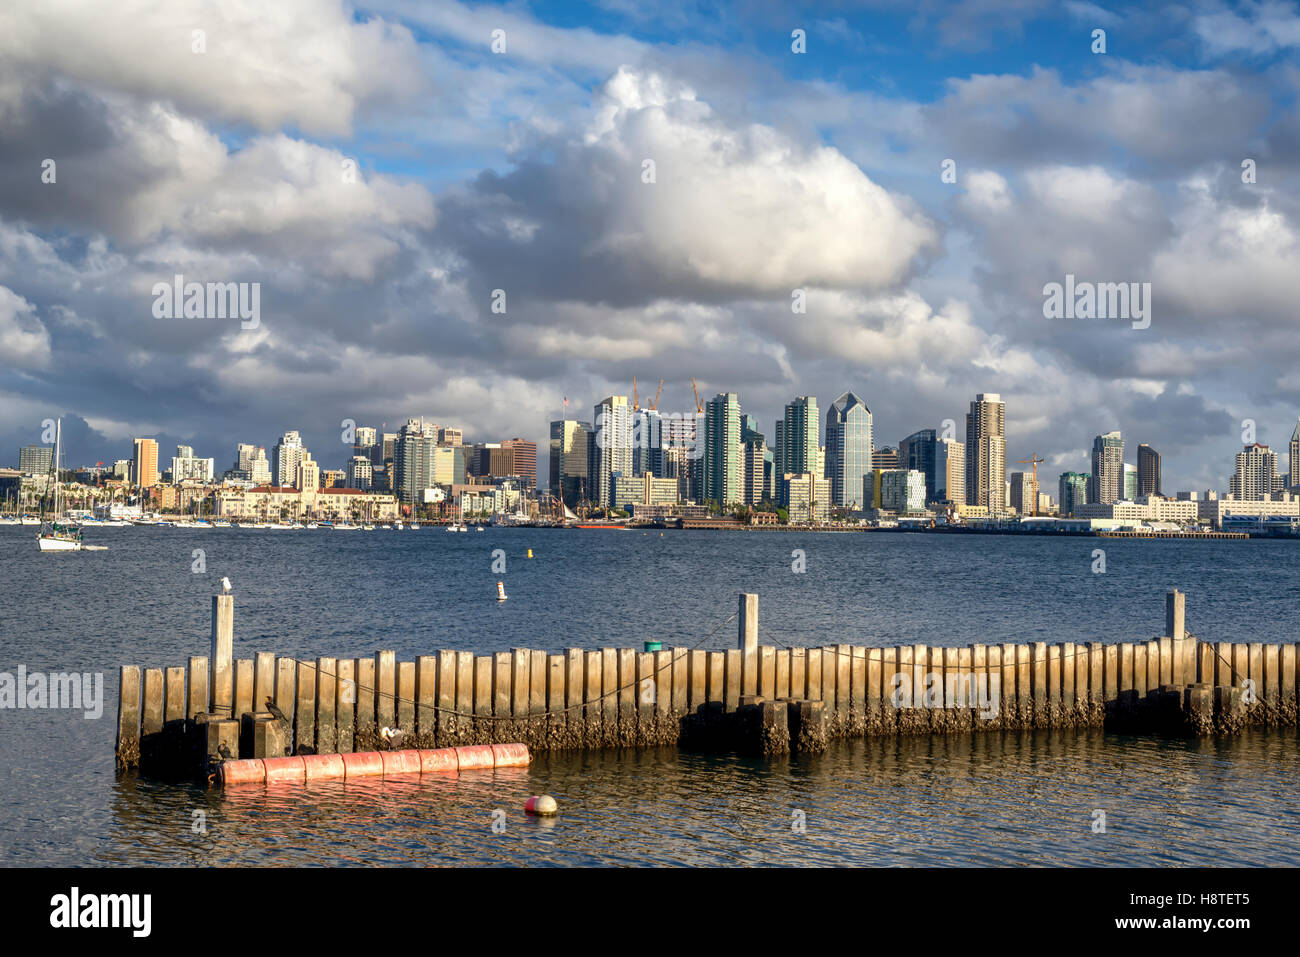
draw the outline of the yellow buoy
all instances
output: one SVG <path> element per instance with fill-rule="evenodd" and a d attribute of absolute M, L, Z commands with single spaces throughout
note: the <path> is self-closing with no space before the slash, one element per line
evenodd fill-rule
<path fill-rule="evenodd" d="M 527 548 L 527 558 L 533 558 L 533 553 L 530 547 L 528 550 Z"/>
<path fill-rule="evenodd" d="M 504 590 L 504 585 L 502 581 L 497 581 L 497 601 L 502 602 L 506 601 L 507 597 Z"/>

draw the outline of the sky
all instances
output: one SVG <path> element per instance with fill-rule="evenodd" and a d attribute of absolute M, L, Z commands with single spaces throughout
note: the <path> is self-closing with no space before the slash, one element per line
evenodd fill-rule
<path fill-rule="evenodd" d="M 1008 469 L 1036 454 L 1045 491 L 1062 470 L 1088 471 L 1092 437 L 1119 428 L 1131 463 L 1143 441 L 1163 454 L 1164 490 L 1226 488 L 1235 453 L 1248 438 L 1284 452 L 1300 411 L 1300 10 L 1295 2 L 1128 4 L 999 0 L 785 4 L 761 2 L 438 3 L 232 0 L 12 0 L 0 7 L 0 464 L 16 465 L 19 446 L 40 442 L 43 420 L 63 416 L 67 465 L 128 458 L 134 436 L 157 437 L 164 463 L 181 442 L 227 469 L 239 441 L 269 446 L 296 429 L 324 468 L 343 466 L 346 421 L 395 429 L 410 416 L 464 429 L 467 441 L 538 440 L 541 478 L 550 419 L 588 418 L 597 399 L 639 388 L 643 402 L 664 379 L 661 411 L 693 412 L 692 376 L 704 397 L 732 390 L 770 439 L 784 403 L 811 393 L 823 410 L 844 390 L 866 399 L 878 447 L 963 417 L 976 393 L 998 392 L 1006 403 Z M 1080 283 L 1150 283 L 1150 325 L 1121 318 L 1047 318 L 1044 288 L 1072 276 Z M 184 282 L 259 284 L 258 321 L 158 317 L 157 285 Z"/>

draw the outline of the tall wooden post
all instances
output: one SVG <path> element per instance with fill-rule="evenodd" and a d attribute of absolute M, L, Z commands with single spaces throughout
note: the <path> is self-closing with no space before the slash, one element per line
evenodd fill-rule
<path fill-rule="evenodd" d="M 742 653 L 742 694 L 758 694 L 758 595 L 741 593 L 739 597 L 738 620 L 738 646 Z"/>
<path fill-rule="evenodd" d="M 224 593 L 212 597 L 212 620 L 210 654 L 210 711 L 223 717 L 231 717 L 233 713 L 234 695 L 233 668 L 233 595 Z"/>

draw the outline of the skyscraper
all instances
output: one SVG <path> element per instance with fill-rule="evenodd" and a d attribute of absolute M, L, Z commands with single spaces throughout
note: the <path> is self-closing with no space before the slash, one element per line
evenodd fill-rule
<path fill-rule="evenodd" d="M 578 500 L 580 495 L 590 496 L 590 484 L 588 476 L 588 438 L 591 432 L 590 424 L 569 419 L 551 421 L 550 428 L 550 469 L 549 480 L 551 492 L 572 507 Z"/>
<path fill-rule="evenodd" d="M 872 471 L 872 414 L 862 399 L 850 391 L 842 394 L 832 402 L 826 413 L 825 424 L 825 477 L 830 480 L 832 503 L 838 507 L 864 509 L 870 504 L 861 500 L 864 477 Z"/>
<path fill-rule="evenodd" d="M 19 449 L 19 471 L 24 474 L 41 475 L 48 475 L 51 469 L 53 458 L 53 446 L 30 445 Z"/>
<path fill-rule="evenodd" d="M 1270 499 L 1273 487 L 1277 456 L 1268 446 L 1257 443 L 1244 447 L 1242 452 L 1236 454 L 1235 473 L 1231 480 L 1231 493 L 1237 499 L 1247 501 L 1264 501 Z"/>
<path fill-rule="evenodd" d="M 704 423 L 705 427 L 702 496 L 705 501 L 714 502 L 724 508 L 743 502 L 744 486 L 742 476 L 742 445 L 740 439 L 740 408 L 737 393 L 720 393 L 706 404 Z"/>
<path fill-rule="evenodd" d="M 630 405 L 626 396 L 612 395 L 600 401 L 594 408 L 594 440 L 589 446 L 589 458 L 591 486 L 587 494 L 598 504 L 608 507 L 613 504 L 613 476 L 618 475 L 632 477 L 633 473 L 633 425 Z"/>
<path fill-rule="evenodd" d="M 1300 485 L 1300 420 L 1297 425 L 1291 437 L 1289 445 L 1288 463 L 1289 467 L 1288 488 L 1294 488 Z"/>
<path fill-rule="evenodd" d="M 1091 476 L 1087 473 L 1079 473 L 1070 471 L 1061 473 L 1058 483 L 1059 505 L 1059 514 L 1063 517 L 1071 515 L 1077 507 L 1087 502 L 1087 491 L 1091 481 Z"/>
<path fill-rule="evenodd" d="M 966 472 L 964 443 L 950 438 L 938 438 L 935 444 L 935 482 L 934 501 L 946 501 L 958 504 L 966 504 L 965 484 Z"/>
<path fill-rule="evenodd" d="M 1005 509 L 1006 487 L 1005 415 L 1005 406 L 999 394 L 985 393 L 976 396 L 966 417 L 966 504 L 988 507 L 990 514 L 1000 513 Z"/>
<path fill-rule="evenodd" d="M 937 487 L 936 458 L 937 432 L 933 429 L 921 429 L 901 441 L 898 448 L 899 468 L 921 472 L 925 476 L 926 502 L 935 500 L 935 492 Z"/>
<path fill-rule="evenodd" d="M 1036 515 L 1038 506 L 1038 484 L 1032 473 L 1020 472 L 1013 472 L 1010 479 L 1011 489 L 1011 506 L 1023 517 Z"/>
<path fill-rule="evenodd" d="M 1124 471 L 1123 452 L 1123 440 L 1120 432 L 1117 430 L 1095 436 L 1091 460 L 1092 470 L 1088 492 L 1088 504 L 1109 504 L 1121 499 L 1124 493 L 1123 482 Z"/>
<path fill-rule="evenodd" d="M 275 485 L 282 487 L 293 486 L 297 480 L 298 468 L 306 451 L 302 443 L 300 434 L 295 430 L 284 433 L 279 443 L 273 447 L 272 458 L 272 477 Z"/>
<path fill-rule="evenodd" d="M 822 475 L 817 469 L 819 445 L 817 399 L 813 396 L 800 396 L 785 406 L 785 417 L 778 424 L 781 440 L 779 444 L 783 460 L 777 462 L 778 469 L 784 473 L 812 473 Z"/>
<path fill-rule="evenodd" d="M 142 488 L 151 487 L 158 484 L 159 479 L 158 464 L 158 446 L 156 440 L 144 438 L 136 438 L 134 442 L 134 451 L 132 471 L 133 479 L 136 485 Z"/>
<path fill-rule="evenodd" d="M 664 477 L 663 446 L 663 416 L 655 409 L 635 409 L 633 413 L 633 475 L 640 476 L 648 473 L 655 477 Z"/>
<path fill-rule="evenodd" d="M 1139 444 L 1137 459 L 1138 476 L 1137 493 L 1138 497 L 1163 494 L 1161 490 L 1161 457 L 1154 449 L 1147 444 Z"/>
<path fill-rule="evenodd" d="M 420 492 L 435 485 L 433 472 L 434 468 L 433 451 L 436 446 L 437 430 L 420 419 L 411 418 L 399 431 L 394 447 L 393 468 L 391 479 L 393 489 L 402 504 L 417 504 L 420 500 Z"/>
<path fill-rule="evenodd" d="M 1129 501 L 1135 501 L 1138 495 L 1139 474 L 1137 466 L 1130 463 L 1123 463 L 1122 498 Z"/>
<path fill-rule="evenodd" d="M 517 437 L 505 440 L 500 443 L 502 448 L 511 451 L 513 458 L 512 474 L 519 476 L 525 480 L 527 487 L 536 489 L 537 483 L 537 443 Z"/>

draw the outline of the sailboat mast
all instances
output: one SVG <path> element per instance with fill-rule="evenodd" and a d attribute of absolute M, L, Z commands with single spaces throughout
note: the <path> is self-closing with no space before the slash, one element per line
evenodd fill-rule
<path fill-rule="evenodd" d="M 57 522 L 60 512 L 60 497 L 59 472 L 61 445 L 61 419 L 56 419 L 56 437 L 53 466 L 54 466 L 54 518 Z"/>

